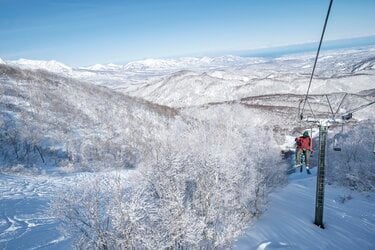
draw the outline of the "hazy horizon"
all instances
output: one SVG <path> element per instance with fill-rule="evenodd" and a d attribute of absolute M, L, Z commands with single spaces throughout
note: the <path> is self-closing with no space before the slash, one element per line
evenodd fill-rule
<path fill-rule="evenodd" d="M 98 64 L 126 64 L 131 62 L 149 59 L 165 59 L 165 60 L 182 58 L 187 57 L 196 57 L 200 58 L 206 56 L 210 57 L 231 56 L 229 55 L 244 57 L 270 57 L 272 58 L 286 55 L 295 54 L 307 53 L 316 51 L 318 45 L 318 41 L 314 42 L 310 42 L 269 47 L 263 48 L 247 49 L 227 51 L 215 51 L 181 55 L 160 57 L 146 57 L 128 61 L 122 60 L 103 63 L 101 62 L 95 62 L 91 64 L 77 65 L 72 65 L 63 61 L 52 58 L 45 61 L 54 60 L 65 64 L 72 67 L 83 67 Z M 375 46 L 375 35 L 372 36 L 358 37 L 346 39 L 340 39 L 324 41 L 322 47 L 322 51 L 327 51 L 340 49 L 361 48 Z M 6 61 L 10 61 L 22 59 L 33 60 L 43 60 L 39 58 L 28 58 L 22 57 L 11 60 L 0 58 Z"/>

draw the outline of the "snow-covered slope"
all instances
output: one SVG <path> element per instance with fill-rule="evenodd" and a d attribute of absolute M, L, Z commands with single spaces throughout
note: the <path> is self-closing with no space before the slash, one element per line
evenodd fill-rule
<path fill-rule="evenodd" d="M 0 176 L 0 212 L 0 249 L 71 249 L 73 244 L 72 238 L 67 237 L 60 231 L 62 226 L 59 220 L 52 215 L 51 211 L 47 209 L 51 200 L 62 195 L 67 189 L 75 186 L 79 187 L 83 187 L 93 180 L 102 180 L 105 176 L 111 179 L 118 178 L 134 178 L 134 173 L 126 171 L 112 171 L 105 173 L 89 173 L 87 172 L 75 173 L 63 176 L 58 175 L 54 176 L 48 175 L 34 175 L 31 173 L 18 175 L 1 173 Z"/>
<path fill-rule="evenodd" d="M 93 161 L 97 161 L 114 166 L 118 164 L 124 166 L 131 165 L 129 158 L 136 152 L 127 147 L 130 151 L 124 149 L 125 145 L 134 144 L 142 145 L 142 140 L 152 140 L 145 135 L 156 129 L 161 131 L 165 122 L 174 111 L 170 109 L 128 96 L 122 94 L 106 88 L 89 84 L 47 72 L 36 72 L 8 65 L 0 65 L 0 117 L 1 137 L 0 144 L 1 166 L 12 166 L 12 164 L 24 164 L 28 166 L 46 167 L 63 165 L 69 162 L 80 164 L 90 167 L 94 166 Z M 109 144 L 112 148 L 109 153 L 101 152 L 105 144 Z M 121 158 L 115 157 L 118 152 Z M 137 150 L 143 151 L 138 146 Z"/>
<path fill-rule="evenodd" d="M 375 198 L 374 193 L 360 193 L 332 185 L 326 185 L 325 194 L 324 221 L 325 229 L 322 229 L 313 224 L 314 220 L 316 177 L 316 169 L 312 169 L 313 175 L 309 176 L 305 173 L 296 173 L 290 176 L 290 183 L 285 187 L 271 194 L 267 211 L 261 216 L 256 224 L 248 228 L 242 237 L 236 240 L 234 244 L 234 249 L 252 249 L 257 250 L 270 249 L 340 249 L 344 250 L 359 249 L 373 249 L 375 245 L 375 239 L 374 235 L 375 231 Z"/>
<path fill-rule="evenodd" d="M 257 158 L 253 160 L 251 152 L 259 152 L 255 144 L 249 144 L 254 136 L 262 135 L 262 139 L 257 141 L 263 145 L 270 144 L 273 140 L 269 131 L 243 121 L 243 116 L 237 116 L 238 123 L 233 131 L 229 133 L 226 121 L 220 118 L 224 111 L 228 114 L 243 112 L 249 114 L 245 107 L 225 105 L 218 108 L 214 107 L 203 119 L 192 119 L 188 114 L 179 116 L 176 110 L 127 96 L 107 88 L 89 84 L 43 71 L 37 72 L 4 65 L 0 67 L 1 95 L 0 107 L 1 125 L 1 169 L 0 173 L 2 214 L 1 225 L 5 233 L 0 235 L 0 247 L 7 245 L 29 247 L 63 245 L 73 237 L 86 236 L 72 223 L 66 227 L 74 230 L 68 238 L 61 237 L 56 231 L 44 237 L 42 231 L 58 225 L 57 219 L 43 217 L 43 204 L 50 202 L 51 198 L 70 194 L 68 187 L 72 182 L 65 183 L 67 174 L 58 175 L 61 168 L 47 169 L 58 165 L 65 170 L 81 171 L 80 165 L 90 170 L 99 170 L 135 168 L 134 172 L 141 171 L 143 181 L 129 189 L 120 189 L 130 193 L 134 189 L 143 188 L 140 201 L 135 193 L 136 210 L 147 210 L 152 216 L 154 231 L 140 232 L 151 225 L 141 216 L 135 218 L 138 232 L 133 236 L 148 240 L 141 244 L 174 244 L 174 233 L 176 229 L 190 235 L 183 239 L 186 245 L 207 244 L 220 246 L 228 243 L 260 210 L 253 208 L 262 202 L 272 183 L 278 183 L 284 178 L 282 168 L 273 168 L 270 163 L 278 161 L 279 156 L 267 160 L 268 164 L 258 163 L 268 155 L 257 153 Z M 98 192 L 80 182 L 72 188 L 94 197 L 101 193 L 105 203 L 106 214 L 113 212 L 122 212 L 124 207 L 116 207 L 114 201 L 128 202 L 127 196 L 116 198 L 117 177 L 100 179 L 100 184 L 113 189 L 107 192 L 102 187 Z M 84 210 L 82 214 L 90 214 L 82 204 L 88 200 L 77 201 L 78 197 L 74 196 L 64 200 L 60 213 L 77 211 L 63 206 L 70 204 Z M 10 207 L 25 204 L 18 199 L 28 200 L 33 208 L 14 212 Z M 217 240 L 207 243 L 203 233 L 205 229 L 218 236 Z M 57 181 L 38 183 L 40 173 L 46 177 L 56 176 Z M 244 204 L 255 203 L 253 205 L 237 207 L 226 201 L 235 199 Z M 111 233 L 121 243 L 124 239 L 114 227 L 110 227 Z M 184 210 L 183 215 L 173 213 L 186 205 L 188 201 L 194 209 Z M 112 226 L 124 222 L 114 214 L 110 218 Z M 278 147 L 274 144 L 268 146 L 268 151 L 278 156 Z M 210 206 L 202 206 L 206 193 L 210 193 Z M 212 221 L 225 226 L 225 230 L 212 229 Z M 65 187 L 57 196 L 54 185 L 58 183 Z M 219 175 L 228 183 L 224 186 L 216 180 Z M 35 233 L 41 237 L 31 241 L 29 236 Z M 256 169 L 248 171 L 249 166 L 263 168 L 261 173 Z M 144 197 L 149 205 L 145 207 L 139 203 Z M 27 174 L 36 175 L 35 181 L 31 178 L 22 178 Z M 273 176 L 265 181 L 265 174 L 271 172 Z M 214 190 L 228 190 L 225 196 Z M 193 185 L 194 192 L 187 189 L 185 185 Z M 162 232 L 160 240 L 154 238 L 158 232 Z M 237 169 L 239 174 L 233 175 L 233 169 Z M 190 225 L 190 220 L 196 220 L 196 224 Z M 99 183 L 91 179 L 94 185 Z M 203 211 L 208 217 L 202 217 Z M 240 188 L 246 184 L 247 189 Z M 194 243 L 191 238 L 199 242 Z M 225 215 L 230 211 L 230 216 Z"/>

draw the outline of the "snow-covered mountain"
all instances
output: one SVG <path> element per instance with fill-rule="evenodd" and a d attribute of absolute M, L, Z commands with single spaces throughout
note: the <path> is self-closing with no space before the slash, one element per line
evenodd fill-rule
<path fill-rule="evenodd" d="M 269 94 L 287 93 L 302 94 L 306 93 L 313 59 L 312 55 L 292 56 L 247 63 L 245 58 L 241 64 L 236 64 L 230 68 L 218 68 L 187 71 L 178 71 L 167 74 L 159 80 L 155 80 L 140 85 L 134 90 L 125 85 L 120 88 L 125 92 L 135 96 L 139 96 L 153 102 L 175 107 L 184 107 L 212 102 L 228 101 L 237 100 L 245 97 Z M 361 51 L 339 54 L 322 54 L 311 89 L 312 94 L 343 92 L 355 93 L 373 88 L 375 80 L 375 50 Z"/>
<path fill-rule="evenodd" d="M 298 54 L 274 58 L 246 58 L 234 56 L 168 59 L 148 59 L 129 63 L 125 65 L 108 64 L 104 65 L 99 64 L 84 68 L 72 68 L 56 61 L 37 61 L 22 59 L 15 61 L 8 61 L 1 64 L 5 73 L 15 69 L 17 73 L 10 76 L 6 73 L 2 76 L 6 84 L 1 86 L 4 94 L 2 98 L 3 105 L 12 105 L 16 107 L 22 104 L 28 110 L 27 105 L 33 105 L 15 96 L 30 96 L 25 89 L 13 89 L 20 87 L 11 85 L 18 77 L 28 85 L 27 77 L 31 77 L 39 83 L 46 82 L 53 85 L 58 81 L 64 82 L 69 81 L 77 82 L 77 86 L 82 86 L 82 99 L 74 99 L 70 105 L 79 108 L 79 113 L 86 114 L 90 108 L 98 106 L 94 100 L 88 108 L 84 108 L 89 93 L 95 88 L 99 88 L 97 93 L 102 93 L 100 85 L 108 92 L 134 100 L 142 100 L 155 106 L 162 105 L 163 109 L 170 107 L 172 111 L 178 109 L 187 117 L 192 117 L 205 120 L 201 114 L 207 107 L 221 105 L 243 105 L 255 112 L 261 110 L 267 114 L 258 119 L 277 127 L 277 122 L 290 129 L 283 128 L 284 133 L 292 131 L 297 124 L 285 119 L 296 115 L 299 103 L 306 91 L 309 76 L 313 62 L 313 54 Z M 349 93 L 339 112 L 344 112 L 372 100 L 375 78 L 375 48 L 371 48 L 322 52 L 311 89 L 310 103 L 317 114 L 326 115 L 330 112 L 325 96 L 327 92 L 333 107 L 337 107 L 345 92 Z M 67 95 L 64 100 L 69 100 L 76 94 L 70 89 L 66 89 L 58 95 Z M 46 72 L 40 75 L 46 79 L 39 79 L 35 69 L 42 69 Z M 45 107 L 52 107 L 51 100 L 42 99 Z M 358 113 L 357 120 L 367 119 L 366 113 Z M 95 119 L 100 115 L 91 110 L 89 116 L 94 115 Z M 41 89 L 40 95 L 50 93 L 45 89 Z M 65 102 L 60 102 L 59 106 L 65 106 Z M 96 96 L 99 100 L 103 100 L 103 97 Z M 104 109 L 105 103 L 99 105 Z M 12 89 L 5 89 L 10 85 Z M 46 114 L 51 110 L 46 109 Z M 10 95 L 6 93 L 18 93 Z M 34 89 L 30 87 L 29 92 Z"/>
<path fill-rule="evenodd" d="M 328 238 L 312 225 L 311 220 L 313 178 L 308 179 L 309 183 L 299 180 L 285 187 L 281 194 L 275 193 L 270 197 L 278 204 L 261 217 L 266 208 L 268 194 L 276 188 L 283 187 L 287 180 L 286 170 L 293 162 L 294 138 L 313 125 L 298 119 L 299 104 L 304 97 L 313 61 L 313 53 L 272 58 L 245 58 L 233 56 L 171 59 L 147 59 L 122 65 L 110 64 L 97 64 L 89 67 L 71 68 L 58 62 L 20 60 L 0 63 L 0 194 L 1 209 L 0 214 L 0 248 L 41 248 L 45 247 L 70 248 L 76 239 L 82 248 L 121 248 L 128 246 L 150 249 L 172 248 L 201 248 L 210 249 L 231 247 L 234 240 L 244 232 L 245 228 L 259 220 L 260 224 L 237 242 L 234 246 L 264 249 L 268 247 L 303 247 L 303 242 L 294 245 L 295 227 L 314 237 L 309 243 Z M 305 116 L 327 117 L 337 110 L 338 117 L 354 108 L 375 100 L 374 91 L 375 65 L 375 48 L 322 52 L 305 112 Z M 375 111 L 374 105 L 357 112 L 344 128 L 331 125 L 328 137 L 328 160 L 327 177 L 330 184 L 345 186 L 344 192 L 351 192 L 348 188 L 372 192 L 374 188 L 373 146 Z M 370 205 L 363 206 L 369 212 L 362 215 L 352 213 L 351 205 L 367 203 L 367 198 L 356 193 L 361 202 L 342 205 L 338 214 L 329 209 L 330 225 L 350 215 L 349 221 L 329 234 L 350 239 L 350 222 L 358 222 L 365 238 L 357 241 L 360 248 L 371 247 L 374 222 Z M 303 210 L 285 230 L 287 242 L 281 241 L 279 235 L 290 209 L 285 202 L 290 190 L 297 196 L 295 205 Z M 340 200 L 341 191 L 327 187 L 330 207 Z M 338 134 L 342 144 L 342 154 L 334 152 L 332 145 L 334 133 Z M 54 217 L 45 216 L 45 204 L 53 204 Z M 266 222 L 276 214 L 284 216 L 280 223 Z M 312 128 L 314 148 L 317 152 L 316 128 Z M 325 246 L 334 247 L 336 241 L 330 238 Z M 314 175 L 317 158 L 313 156 L 312 165 Z M 55 229 L 62 225 L 66 229 L 64 234 Z"/>
<path fill-rule="evenodd" d="M 111 142 L 111 151 L 122 155 L 118 160 L 106 162 L 113 166 L 117 163 L 123 166 L 130 164 L 125 158 L 137 152 L 122 149 L 125 145 L 134 144 L 144 144 L 140 141 L 136 142 L 131 140 L 147 140 L 152 141 L 150 137 L 141 136 L 155 129 L 162 130 L 164 123 L 173 110 L 132 97 L 127 96 L 104 87 L 93 85 L 45 71 L 39 72 L 21 68 L 8 64 L 0 64 L 0 117 L 1 137 L 0 144 L 2 160 L 0 164 L 4 166 L 11 166 L 15 164 L 22 164 L 42 168 L 57 167 L 69 162 L 91 168 L 94 161 L 102 161 L 102 157 L 110 157 L 99 154 L 92 155 L 93 150 L 99 153 L 102 144 Z M 143 151 L 138 147 L 138 152 Z M 12 149 L 16 147 L 16 152 Z"/>
<path fill-rule="evenodd" d="M 97 64 L 86 67 L 80 67 L 79 69 L 94 71 L 116 71 L 123 70 L 124 66 L 123 65 L 119 65 L 111 63 L 107 64 Z"/>
<path fill-rule="evenodd" d="M 72 68 L 60 62 L 54 60 L 46 61 L 38 60 L 18 59 L 20 60 L 8 61 L 5 63 L 12 66 L 17 66 L 24 69 L 33 69 L 31 70 L 40 69 L 61 74 L 68 74 L 72 72 Z"/>
<path fill-rule="evenodd" d="M 212 102 L 232 101 L 251 96 L 285 93 L 302 94 L 306 93 L 307 87 L 313 64 L 314 53 L 282 56 L 278 58 L 250 58 L 234 56 L 210 57 L 195 58 L 189 57 L 174 59 L 148 59 L 129 63 L 125 65 L 110 64 L 106 65 L 94 65 L 90 67 L 73 70 L 72 77 L 84 81 L 109 87 L 126 94 L 143 98 L 152 102 L 173 107 L 187 107 L 193 105 L 200 105 Z M 320 58 L 311 89 L 312 94 L 343 92 L 355 93 L 374 88 L 373 83 L 375 79 L 375 48 L 371 48 L 333 51 L 323 52 Z"/>
<path fill-rule="evenodd" d="M 199 58 L 195 57 L 185 57 L 174 59 L 148 59 L 127 63 L 129 64 L 124 65 L 124 70 L 161 70 L 172 69 L 176 70 L 196 68 L 205 67 L 205 68 L 220 67 L 227 67 L 257 61 L 263 61 L 262 59 L 252 58 L 243 58 L 243 57 L 228 55 L 230 56 L 210 57 L 203 57 Z"/>
<path fill-rule="evenodd" d="M 33 205 L 27 212 L 32 216 L 44 210 L 37 205 L 47 200 L 56 202 L 53 208 L 61 220 L 75 217 L 82 212 L 74 215 L 64 214 L 80 210 L 90 216 L 95 214 L 85 212 L 87 207 L 100 192 L 106 200 L 101 206 L 111 218 L 112 246 L 123 246 L 125 237 L 118 234 L 117 226 L 122 227 L 122 217 L 110 213 L 142 208 L 150 211 L 152 215 L 145 220 L 143 216 L 135 218 L 137 232 L 132 231 L 131 236 L 136 238 L 135 246 L 157 245 L 175 245 L 174 231 L 182 231 L 190 236 L 184 240 L 184 245 L 191 245 L 190 239 L 215 246 L 225 245 L 259 214 L 266 194 L 271 188 L 271 182 L 277 185 L 284 180 L 283 167 L 273 168 L 279 157 L 267 161 L 268 165 L 255 163 L 257 159 L 265 159 L 266 154 L 258 155 L 255 161 L 250 152 L 258 152 L 256 145 L 250 143 L 255 135 L 261 135 L 260 143 L 269 144 L 268 152 L 278 155 L 278 148 L 269 131 L 257 126 L 261 119 L 251 125 L 243 122 L 253 116 L 243 105 L 213 107 L 202 119 L 198 119 L 201 109 L 184 110 L 184 115 L 177 110 L 125 95 L 109 88 L 95 85 L 45 71 L 35 71 L 8 65 L 0 65 L 0 134 L 0 181 L 2 189 L 1 203 L 5 204 L 1 227 L 6 232 L 0 236 L 0 248 L 3 242 L 10 246 L 17 245 L 16 237 L 25 244 L 30 233 L 39 232 L 49 222 L 41 219 L 37 224 L 25 211 L 12 211 L 14 198 L 27 198 Z M 7 178 L 16 172 L 49 176 L 57 175 L 56 182 L 46 182 L 50 187 L 40 186 L 30 179 L 23 185 L 18 185 L 21 178 Z M 60 237 L 61 233 L 54 231 L 57 238 L 48 237 L 55 244 L 62 244 L 72 238 L 85 237 L 81 230 L 68 223 L 66 229 L 70 235 Z M 235 118 L 237 125 L 229 134 L 226 121 L 219 117 L 223 114 L 243 113 Z M 85 180 L 85 176 L 73 172 L 82 170 L 98 171 L 99 179 Z M 118 174 L 122 174 L 132 168 L 136 179 L 120 180 Z M 224 186 L 218 180 L 218 175 L 227 181 L 225 188 L 229 190 L 224 197 L 220 191 Z M 203 233 L 208 230 L 218 239 L 209 243 Z M 31 229 L 27 223 L 21 223 L 20 216 L 37 225 Z M 263 168 L 261 174 L 255 174 L 258 170 L 247 170 L 252 165 Z M 212 228 L 212 221 L 224 226 L 222 231 Z M 134 205 L 121 204 L 129 194 Z M 226 200 L 233 200 L 237 203 L 250 204 L 239 208 Z M 213 206 L 203 206 L 208 193 L 212 194 L 208 198 Z M 27 243 L 34 247 L 44 245 L 37 240 Z M 174 213 L 187 204 L 191 207 L 182 213 Z M 153 224 L 153 230 L 142 233 L 143 228 L 150 228 L 149 222 Z M 50 224 L 60 224 L 56 218 L 50 218 Z M 14 185 L 21 188 L 19 195 L 15 195 Z M 109 175 L 101 173 L 114 169 L 118 171 Z M 38 193 L 26 191 L 33 186 Z M 189 226 L 191 219 L 196 221 L 193 227 Z M 74 171 L 68 176 L 61 171 Z M 89 185 L 100 185 L 99 191 L 94 187 Z M 119 199 L 113 199 L 116 193 L 120 195 Z M 96 244 L 95 241 L 88 241 L 89 245 Z M 240 173 L 233 176 L 233 169 Z M 229 210 L 231 216 L 224 216 Z M 84 205 L 75 209 L 76 204 Z"/>
<path fill-rule="evenodd" d="M 229 56 L 211 57 L 185 57 L 173 59 L 156 59 L 150 58 L 142 60 L 134 61 L 128 63 L 123 65 L 115 64 L 111 63 L 107 64 L 96 64 L 89 66 L 85 67 L 81 67 L 78 69 L 97 71 L 149 71 L 172 70 L 179 70 L 197 68 L 232 67 L 233 66 L 248 63 L 252 63 L 262 61 L 265 59 L 257 58 L 246 58 L 237 56 L 227 55 Z"/>
<path fill-rule="evenodd" d="M 302 94 L 306 93 L 309 77 L 312 68 L 314 53 L 282 56 L 278 58 L 250 58 L 234 56 L 210 57 L 197 58 L 193 57 L 188 57 L 173 59 L 148 59 L 128 63 L 124 65 L 112 64 L 96 64 L 88 67 L 72 68 L 54 61 L 34 61 L 21 59 L 17 61 L 6 62 L 10 65 L 31 69 L 43 69 L 97 85 L 106 86 L 131 96 L 140 97 L 152 102 L 172 107 L 187 107 L 193 105 L 200 105 L 212 102 L 232 101 L 251 96 L 279 94 L 284 93 Z M 325 52 L 321 55 L 311 89 L 311 94 L 319 94 L 341 92 L 356 93 L 374 88 L 375 76 L 375 49 L 371 47 L 363 49 L 356 49 Z"/>

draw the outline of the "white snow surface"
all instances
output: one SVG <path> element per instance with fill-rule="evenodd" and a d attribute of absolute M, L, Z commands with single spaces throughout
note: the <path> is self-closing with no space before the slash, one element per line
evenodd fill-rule
<path fill-rule="evenodd" d="M 92 173 L 87 173 L 83 172 L 79 173 L 48 175 L 31 175 L 8 173 L 0 173 L 0 249 L 72 249 L 72 241 L 71 236 L 62 233 L 60 229 L 60 222 L 50 214 L 48 209 L 51 199 L 58 197 L 61 192 L 66 192 L 66 187 L 83 187 L 94 179 L 98 181 L 104 181 L 113 178 L 122 178 L 126 179 L 130 177 L 134 179 L 133 171 L 108 171 L 110 172 Z"/>
<path fill-rule="evenodd" d="M 375 198 L 374 193 L 359 193 L 343 188 L 332 185 L 326 185 L 325 194 L 324 214 L 323 221 L 326 229 L 322 229 L 314 224 L 316 180 L 316 168 L 314 168 L 310 177 L 305 172 L 301 173 L 298 171 L 290 176 L 288 185 L 275 192 L 270 195 L 270 200 L 267 211 L 262 215 L 256 223 L 248 228 L 242 237 L 236 240 L 234 244 L 234 249 L 252 249 L 256 250 L 267 249 L 349 249 L 374 249 L 375 245 Z"/>

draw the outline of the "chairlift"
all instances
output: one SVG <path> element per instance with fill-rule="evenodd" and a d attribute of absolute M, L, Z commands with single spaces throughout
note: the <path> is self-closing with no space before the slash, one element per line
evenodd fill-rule
<path fill-rule="evenodd" d="M 343 131 L 343 124 L 341 124 L 341 132 L 335 135 L 333 139 L 333 150 L 336 151 L 341 151 L 342 143 L 343 137 L 342 139 Z"/>
<path fill-rule="evenodd" d="M 353 115 L 351 112 L 343 115 L 342 116 L 342 120 L 346 121 L 349 120 L 353 117 Z"/>
<path fill-rule="evenodd" d="M 341 151 L 341 139 L 339 135 L 340 134 L 336 134 L 333 139 L 334 143 L 333 141 L 333 147 L 334 151 Z"/>

